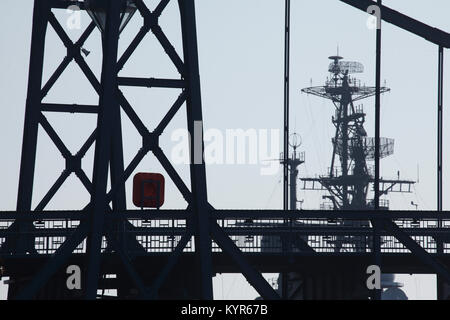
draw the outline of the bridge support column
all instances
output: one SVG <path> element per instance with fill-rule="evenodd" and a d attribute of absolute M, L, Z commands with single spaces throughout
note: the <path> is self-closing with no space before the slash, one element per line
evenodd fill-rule
<path fill-rule="evenodd" d="M 450 300 L 450 286 L 445 280 L 442 276 L 437 275 L 437 300 Z"/>

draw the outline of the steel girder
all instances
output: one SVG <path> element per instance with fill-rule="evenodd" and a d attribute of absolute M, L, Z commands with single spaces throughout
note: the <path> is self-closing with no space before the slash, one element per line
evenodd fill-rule
<path fill-rule="evenodd" d="M 76 2 L 54 0 L 36 1 L 33 19 L 33 31 L 29 82 L 17 211 L 21 213 L 8 230 L 13 232 L 2 247 L 2 254 L 16 254 L 30 252 L 35 248 L 26 236 L 13 236 L 30 230 L 34 227 L 28 218 L 34 214 L 31 206 L 38 124 L 42 126 L 66 160 L 66 168 L 35 209 L 37 213 L 42 211 L 70 174 L 75 173 L 91 195 L 91 200 L 81 212 L 73 211 L 74 215 L 83 214 L 85 218 L 19 295 L 13 298 L 25 299 L 32 298 L 37 292 L 71 255 L 75 248 L 87 237 L 88 241 L 87 261 L 86 298 L 95 299 L 100 270 L 102 236 L 105 236 L 112 250 L 118 254 L 132 280 L 144 298 L 156 298 L 158 290 L 193 234 L 196 242 L 199 268 L 198 277 L 201 289 L 198 297 L 212 300 L 211 242 L 213 236 L 217 243 L 236 260 L 245 275 L 265 298 L 278 298 L 277 294 L 258 272 L 248 265 L 235 244 L 221 231 L 216 222 L 210 219 L 210 206 L 207 201 L 205 168 L 203 161 L 197 164 L 191 161 L 191 190 L 186 186 L 158 144 L 158 138 L 182 105 L 186 102 L 189 133 L 194 134 L 196 122 L 202 124 L 201 100 L 199 76 L 194 0 L 179 0 L 183 45 L 184 61 L 180 58 L 157 22 L 170 0 L 162 0 L 152 13 L 142 0 L 136 0 L 136 5 L 145 23 L 121 57 L 117 60 L 118 26 L 118 1 L 110 4 L 106 30 L 103 36 L 104 48 L 102 79 L 98 81 L 80 53 L 81 47 L 95 28 L 92 22 L 77 42 L 72 42 L 54 16 L 51 8 L 66 8 Z M 150 150 L 156 156 L 189 205 L 183 213 L 187 218 L 189 226 L 167 264 L 151 287 L 147 288 L 138 274 L 134 270 L 132 259 L 120 239 L 113 236 L 117 223 L 105 218 L 105 214 L 111 212 L 132 231 L 132 227 L 122 213 L 126 213 L 124 187 L 125 182 L 139 163 Z M 149 79 L 122 77 L 117 76 L 146 34 L 151 31 L 160 43 L 180 74 L 180 79 Z M 139 118 L 120 90 L 120 85 L 171 88 L 182 89 L 182 92 L 154 131 L 150 132 Z M 99 105 L 71 105 L 41 102 L 72 60 L 77 63 L 100 97 Z M 76 155 L 72 155 L 45 117 L 44 112 L 98 113 L 97 127 Z M 41 88 L 46 27 L 48 23 L 52 26 L 66 47 L 68 53 L 46 84 Z M 143 145 L 127 167 L 123 166 L 121 127 L 119 105 L 142 136 Z M 81 159 L 95 141 L 94 175 L 92 183 L 81 168 Z M 108 164 L 111 164 L 111 190 L 106 190 Z M 193 143 L 191 147 L 191 160 L 195 155 Z M 135 247 L 139 247 L 135 237 Z"/>
<path fill-rule="evenodd" d="M 392 24 L 402 29 L 412 33 L 425 39 L 428 41 L 445 48 L 450 48 L 450 34 L 439 29 L 430 26 L 424 23 L 383 5 L 380 6 L 381 18 L 382 20 Z M 338 0 L 362 11 L 367 12 L 372 6 L 377 5 L 377 1 L 367 0 Z"/>
<path fill-rule="evenodd" d="M 375 208 L 378 209 L 379 191 L 378 185 L 379 181 L 379 146 L 380 120 L 380 114 L 381 46 L 381 32 L 382 30 L 381 21 L 385 21 L 421 37 L 430 42 L 438 45 L 438 99 L 437 114 L 438 114 L 437 145 L 437 211 L 442 212 L 442 165 L 443 155 L 442 151 L 443 145 L 443 120 L 442 116 L 443 106 L 443 67 L 444 55 L 443 48 L 450 48 L 450 34 L 421 22 L 383 5 L 381 0 L 374 1 L 370 0 L 339 0 L 345 3 L 370 14 L 374 13 L 373 7 L 377 6 L 379 10 L 377 18 L 381 25 L 377 25 L 376 36 L 376 93 L 375 130 L 376 134 L 375 161 L 376 161 L 375 168 L 376 172 L 375 177 Z M 410 250 L 426 263 L 433 267 L 434 270 L 448 282 L 450 283 L 450 274 L 448 269 L 431 256 L 412 239 L 401 231 L 392 221 L 384 220 L 381 222 L 373 220 L 372 222 L 375 226 L 375 229 L 381 228 L 391 232 Z M 442 238 L 436 237 L 438 251 L 442 253 L 443 247 Z M 375 259 L 381 264 L 380 258 L 376 252 Z M 374 239 L 379 237 L 375 234 Z"/>
<path fill-rule="evenodd" d="M 178 55 L 158 24 L 158 19 L 170 0 L 162 0 L 152 13 L 141 0 L 137 1 L 140 13 L 144 18 L 144 24 L 130 45 L 116 64 L 117 69 L 112 71 L 111 62 L 113 57 L 105 58 L 103 71 L 113 75 L 114 85 L 177 88 L 183 91 L 154 132 L 149 132 L 121 92 L 117 90 L 114 103 L 120 106 L 143 137 L 143 146 L 127 167 L 122 169 L 120 163 L 120 134 L 111 136 L 111 128 L 117 128 L 119 121 L 105 127 L 102 121 L 102 89 L 109 85 L 98 81 L 80 53 L 81 46 L 95 28 L 92 22 L 77 42 L 73 43 L 68 37 L 51 12 L 51 8 L 66 8 L 73 4 L 84 5 L 74 1 L 53 0 L 41 1 L 35 0 L 29 80 L 17 208 L 16 213 L 4 213 L 16 219 L 9 229 L 15 234 L 25 233 L 34 228 L 30 221 L 39 215 L 70 173 L 74 172 L 92 195 L 92 200 L 83 211 L 61 212 L 55 214 L 64 217 L 77 214 L 89 215 L 63 244 L 48 263 L 33 279 L 17 298 L 31 298 L 72 253 L 79 243 L 90 233 L 90 253 L 92 257 L 89 270 L 91 280 L 89 298 L 93 297 L 100 256 L 94 237 L 105 235 L 116 253 L 120 256 L 133 281 L 144 297 L 157 297 L 157 291 L 175 263 L 192 234 L 200 244 L 198 253 L 201 269 L 205 273 L 201 283 L 202 298 L 212 298 L 210 250 L 212 237 L 223 250 L 232 256 L 250 282 L 264 298 L 278 298 L 271 287 L 244 259 L 240 251 L 218 225 L 215 218 L 228 215 L 266 219 L 269 215 L 289 218 L 299 213 L 283 211 L 256 212 L 242 211 L 216 211 L 207 203 L 204 164 L 191 164 L 191 191 L 184 183 L 158 145 L 158 137 L 182 105 L 187 102 L 189 132 L 194 130 L 193 121 L 202 121 L 195 28 L 194 1 L 179 1 L 183 31 L 184 63 Z M 170 213 L 176 216 L 187 215 L 190 225 L 160 275 L 150 288 L 145 287 L 132 265 L 132 259 L 120 244 L 120 240 L 110 236 L 115 224 L 103 219 L 106 212 L 112 211 L 127 224 L 127 218 L 137 215 L 132 211 L 128 211 L 120 204 L 121 194 L 125 182 L 148 151 L 152 152 L 161 163 L 184 197 L 190 205 L 186 211 Z M 151 79 L 117 77 L 117 73 L 125 64 L 146 34 L 152 30 L 181 75 L 181 79 Z M 31 211 L 31 203 L 38 128 L 40 123 L 66 160 L 66 168 L 35 209 Z M 100 97 L 100 105 L 72 105 L 40 103 L 44 97 L 72 60 L 77 63 Z M 43 115 L 43 111 L 58 112 L 99 113 L 99 124 L 76 155 L 71 154 Z M 447 213 L 438 214 L 404 213 L 400 212 L 378 213 L 332 212 L 333 216 L 343 214 L 353 218 L 376 219 L 386 215 L 382 223 L 376 222 L 378 229 L 392 233 L 410 250 L 434 268 L 441 275 L 449 281 L 449 271 L 415 243 L 413 239 L 393 225 L 392 220 L 395 216 L 411 217 L 415 216 L 445 218 Z M 382 5 L 382 19 L 420 36 L 440 46 L 440 55 L 443 47 L 450 48 L 450 36 L 446 33 L 403 15 Z M 49 22 L 68 49 L 67 55 L 42 88 L 42 76 L 46 29 Z M 81 168 L 81 159 L 95 141 L 96 148 L 111 148 L 109 159 L 95 160 L 104 167 L 96 171 L 93 184 Z M 35 250 L 26 237 L 9 236 L 2 247 L 2 254 L 21 254 Z M 108 193 L 103 187 L 105 178 L 104 161 L 117 164 L 111 173 L 115 181 Z M 365 11 L 374 1 L 339 0 Z M 98 131 L 100 127 L 111 140 L 111 145 L 106 144 Z M 303 214 L 327 217 L 331 214 L 317 211 L 313 213 L 301 212 Z M 439 92 L 442 97 L 442 66 L 440 65 Z M 118 35 L 111 32 L 112 47 Z M 113 208 L 108 207 L 112 200 Z"/>

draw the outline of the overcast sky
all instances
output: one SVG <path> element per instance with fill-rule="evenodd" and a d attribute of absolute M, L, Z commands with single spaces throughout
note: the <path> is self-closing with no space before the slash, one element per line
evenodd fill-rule
<path fill-rule="evenodd" d="M 284 1 L 277 0 L 196 0 L 201 83 L 205 129 L 281 129 L 283 116 L 283 49 Z M 399 170 L 402 178 L 419 179 L 412 194 L 390 195 L 391 209 L 411 209 L 412 200 L 423 210 L 436 208 L 436 165 L 437 47 L 422 39 L 390 25 L 384 23 L 382 77 L 393 91 L 382 97 L 382 136 L 395 138 L 395 154 L 382 162 L 382 177 L 396 177 Z M 302 135 L 306 161 L 300 168 L 300 176 L 312 176 L 324 173 L 330 164 L 333 107 L 328 101 L 299 93 L 303 87 L 323 84 L 327 76 L 328 57 L 338 51 L 347 60 L 359 61 L 365 65 L 365 73 L 357 76 L 368 85 L 374 85 L 375 32 L 366 27 L 367 15 L 336 0 L 305 1 L 292 0 L 291 99 L 291 128 Z M 0 145 L 3 151 L 0 161 L 0 210 L 14 210 L 16 202 L 29 58 L 33 1 L 2 0 L 7 12 L 0 21 L 2 49 L 0 53 L 0 105 L 2 112 L 0 119 Z M 281 170 L 275 175 L 264 176 L 260 174 L 261 165 L 208 165 L 207 169 L 209 201 L 217 208 L 282 208 Z M 153 37 L 149 35 L 122 71 L 122 76 L 161 77 L 177 77 L 176 70 Z M 124 93 L 149 128 L 153 128 L 177 96 L 179 91 L 123 88 Z M 64 160 L 44 132 L 40 129 L 33 206 L 37 204 L 64 168 Z M 72 64 L 43 101 L 66 103 L 97 104 L 97 97 L 76 64 Z M 96 126 L 95 115 L 49 114 L 48 118 L 70 150 L 75 153 Z M 450 30 L 447 14 L 450 4 L 445 0 L 424 1 L 418 0 L 384 0 L 385 4 L 441 29 Z M 46 209 L 80 209 L 90 200 L 79 181 L 72 174 Z M 239 275 L 215 278 L 215 296 L 219 298 L 251 298 L 256 295 Z M 53 30 L 48 27 L 44 79 L 48 79 L 67 52 Z M 162 28 L 181 55 L 177 2 L 173 0 L 161 18 Z M 125 163 L 129 162 L 140 147 L 141 140 L 128 119 L 123 115 Z M 95 31 L 84 46 L 92 53 L 85 59 L 100 79 L 101 51 L 99 31 Z M 413 296 L 419 282 L 419 298 L 435 298 L 434 285 L 431 277 L 405 281 L 406 291 Z M 170 138 L 174 130 L 185 127 L 186 119 L 182 109 L 161 138 L 161 145 L 169 157 L 175 144 Z M 165 208 L 184 208 L 186 204 L 172 183 L 167 179 Z M 121 53 L 139 29 L 141 18 L 137 14 L 121 35 Z M 321 194 L 299 191 L 298 198 L 304 200 L 303 208 L 319 208 Z M 149 154 L 136 171 L 165 172 Z M 373 136 L 373 98 L 363 104 L 367 115 L 367 131 Z M 82 164 L 90 178 L 92 174 L 93 147 Z M 186 165 L 175 166 L 189 186 L 189 171 Z M 448 191 L 449 165 L 444 160 L 444 194 Z M 63 27 L 69 15 L 63 9 L 56 14 Z M 80 36 L 81 30 L 66 30 L 73 40 Z M 84 13 L 81 18 L 82 29 L 91 21 Z M 131 209 L 131 184 L 127 183 L 128 204 Z M 450 205 L 450 198 L 444 198 L 444 210 Z M 444 111 L 444 123 L 448 122 L 450 113 Z M 444 142 L 450 136 L 445 125 Z M 449 105 L 449 95 L 445 95 L 444 105 Z M 444 71 L 449 72 L 449 65 L 446 61 Z"/>

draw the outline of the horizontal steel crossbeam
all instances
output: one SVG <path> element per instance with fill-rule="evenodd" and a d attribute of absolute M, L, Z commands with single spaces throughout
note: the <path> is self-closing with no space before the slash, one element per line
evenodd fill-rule
<path fill-rule="evenodd" d="M 435 28 L 383 5 L 381 7 L 381 19 L 402 29 L 408 31 L 429 41 L 446 48 L 450 48 L 450 34 L 439 29 Z M 376 2 L 369 0 L 340 0 L 340 1 L 368 13 L 369 7 L 376 5 Z"/>

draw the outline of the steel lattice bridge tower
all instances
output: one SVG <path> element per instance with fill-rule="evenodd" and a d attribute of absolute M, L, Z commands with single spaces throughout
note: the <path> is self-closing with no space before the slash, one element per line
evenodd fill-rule
<path fill-rule="evenodd" d="M 30 62 L 17 205 L 16 211 L 0 212 L 0 261 L 2 275 L 10 277 L 8 297 L 14 299 L 97 298 L 99 289 L 116 289 L 118 298 L 168 299 L 173 298 L 213 299 L 212 278 L 215 273 L 240 272 L 264 299 L 279 299 L 279 295 L 263 277 L 262 272 L 278 273 L 300 271 L 312 274 L 317 281 L 311 285 L 317 299 L 324 298 L 331 292 L 335 297 L 352 289 L 339 290 L 341 284 L 335 284 L 325 290 L 319 281 L 342 271 L 364 274 L 368 265 L 379 264 L 384 273 L 437 273 L 441 283 L 450 282 L 449 212 L 442 212 L 442 127 L 443 49 L 450 47 L 450 35 L 397 12 L 378 3 L 383 20 L 419 36 L 439 47 L 438 116 L 438 210 L 429 212 L 419 211 L 387 211 L 375 204 L 376 212 L 370 208 L 358 210 L 216 210 L 208 201 L 204 161 L 194 161 L 198 145 L 191 143 L 190 186 L 186 185 L 160 147 L 158 139 L 177 112 L 186 111 L 187 119 L 186 126 L 191 135 L 202 126 L 202 112 L 194 0 L 163 0 L 151 11 L 143 0 L 110 1 L 34 0 Z M 145 209 L 133 211 L 127 207 L 125 183 L 146 155 L 155 157 L 165 170 L 165 175 L 172 180 L 188 204 L 184 210 Z M 142 41 L 150 33 L 156 38 L 179 73 L 174 79 L 163 79 L 150 76 L 130 77 L 121 71 Z M 32 208 L 38 128 L 44 129 L 65 160 L 65 170 L 36 206 Z M 147 127 L 122 92 L 123 87 L 164 88 L 179 93 L 173 104 L 167 106 L 167 113 L 153 129 Z M 43 102 L 44 98 L 70 64 L 77 64 L 98 95 L 98 104 L 83 105 L 57 101 Z M 96 126 L 79 150 L 71 153 L 46 116 L 50 113 L 65 113 L 94 114 L 97 118 Z M 59 211 L 46 210 L 47 204 L 71 174 L 77 176 L 90 195 L 89 202 L 71 210 Z M 88 11 L 93 20 L 76 42 L 70 39 L 54 15 L 57 10 L 64 10 L 73 5 Z M 68 51 L 66 56 L 47 80 L 43 78 L 44 56 L 47 51 L 46 30 L 52 27 Z M 160 26 L 159 21 L 170 1 L 178 4 L 183 54 L 178 54 Z M 82 54 L 83 45 L 92 33 L 101 31 L 103 52 L 101 76 L 98 80 Z M 121 114 L 127 116 L 142 137 L 142 145 L 128 164 L 124 160 Z M 330 236 L 363 237 L 372 238 L 365 249 L 339 253 L 325 239 Z M 119 35 L 134 12 L 142 17 L 142 25 L 122 55 L 118 55 Z M 81 268 L 82 284 L 81 289 L 69 290 L 66 285 L 67 267 L 75 264 Z M 86 175 L 82 161 L 90 147 L 95 148 L 92 178 Z M 366 13 L 375 2 L 367 0 L 340 0 Z M 381 42 L 377 41 L 377 82 L 375 88 L 376 99 L 381 94 L 380 75 Z M 261 239 L 269 236 L 283 239 L 272 246 L 261 246 Z M 329 219 L 343 219 L 345 224 L 330 224 Z M 378 159 L 379 145 L 375 142 L 375 163 Z M 374 183 L 379 182 L 379 173 L 375 172 Z M 376 39 L 381 40 L 381 28 Z M 442 289 L 439 297 L 446 297 Z M 370 296 L 369 291 L 360 296 Z"/>

